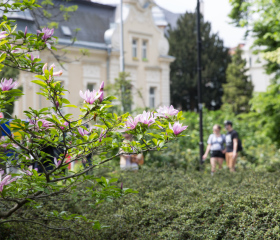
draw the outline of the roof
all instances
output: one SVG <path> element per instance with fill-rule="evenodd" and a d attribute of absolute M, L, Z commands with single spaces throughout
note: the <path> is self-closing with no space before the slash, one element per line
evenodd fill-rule
<path fill-rule="evenodd" d="M 101 4 L 85 0 L 74 0 L 70 1 L 62 0 L 53 0 L 54 4 L 58 6 L 57 8 L 51 7 L 44 7 L 52 15 L 51 20 L 55 22 L 59 22 L 59 26 L 54 32 L 54 36 L 56 36 L 60 39 L 66 40 L 70 40 L 76 36 L 77 42 L 87 42 L 94 43 L 105 44 L 104 37 L 104 32 L 110 28 L 110 24 L 114 22 L 115 16 L 115 6 Z M 9 17 L 17 20 L 18 30 L 24 31 L 25 26 L 28 26 L 28 31 L 36 34 L 37 27 L 32 17 L 28 19 L 21 17 L 15 17 L 11 16 Z M 59 7 L 62 3 L 66 7 L 77 5 L 78 9 L 72 13 L 70 13 L 70 17 L 68 21 L 64 21 L 62 14 L 60 14 Z M 49 21 L 45 18 L 37 16 L 42 15 L 41 13 L 43 9 L 39 9 L 36 11 L 38 23 L 41 27 L 47 26 Z M 65 27 L 69 29 L 71 33 L 71 35 L 64 34 L 61 27 Z M 79 29 L 77 36 L 75 33 L 75 29 Z M 26 13 L 29 15 L 29 12 Z"/>
<path fill-rule="evenodd" d="M 107 49 L 104 37 L 105 32 L 109 29 L 111 24 L 115 22 L 116 5 L 107 5 L 94 2 L 87 0 L 53 0 L 53 3 L 58 7 L 52 7 L 44 6 L 44 8 L 36 10 L 39 27 L 47 26 L 50 20 L 40 17 L 45 9 L 52 14 L 51 21 L 59 22 L 59 27 L 54 31 L 54 35 L 58 37 L 60 43 L 70 43 L 70 41 L 75 35 L 75 29 L 81 29 L 77 32 L 75 45 L 88 48 Z M 25 11 L 18 15 L 8 16 L 17 21 L 18 29 L 24 31 L 25 26 L 28 26 L 28 32 L 36 33 L 38 27 L 29 11 Z M 169 23 L 173 29 L 175 28 L 178 19 L 182 14 L 173 13 L 159 6 L 156 8 L 158 9 L 155 20 L 161 20 L 162 25 Z M 77 5 L 78 7 L 77 11 L 69 13 L 70 17 L 68 21 L 65 21 L 59 9 L 62 4 L 66 7 Z M 166 35 L 168 28 L 165 29 Z"/>
<path fill-rule="evenodd" d="M 171 28 L 176 28 L 178 19 L 185 14 L 179 13 L 174 13 L 167 10 L 159 6 L 158 6 L 162 11 L 165 16 L 166 21 L 170 24 Z"/>
<path fill-rule="evenodd" d="M 55 30 L 55 36 L 62 38 L 71 39 L 73 36 L 76 29 L 80 29 L 77 35 L 77 41 L 84 41 L 100 43 L 105 43 L 104 38 L 104 34 L 106 30 L 110 28 L 110 23 L 114 23 L 115 11 L 115 7 L 92 2 L 91 1 L 79 0 L 66 1 L 60 0 L 54 0 L 55 4 L 59 4 L 63 3 L 66 7 L 76 5 L 78 6 L 78 10 L 70 14 L 71 15 L 69 21 L 65 21 L 61 22 L 59 28 Z M 70 30 L 72 32 L 72 36 L 66 36 L 62 31 L 61 26 L 67 26 Z M 40 19 L 40 26 L 48 25 L 46 19 Z M 58 9 L 52 11 L 53 16 L 58 15 L 59 11 L 59 7 Z M 59 21 L 62 18 L 59 16 L 60 19 L 56 19 Z"/>

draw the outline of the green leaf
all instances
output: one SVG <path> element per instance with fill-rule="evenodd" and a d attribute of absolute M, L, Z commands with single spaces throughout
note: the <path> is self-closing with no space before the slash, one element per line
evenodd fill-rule
<path fill-rule="evenodd" d="M 4 54 L 1 54 L 0 58 L 0 62 L 3 62 L 6 58 L 6 53 L 2 53 Z"/>
<path fill-rule="evenodd" d="M 48 85 L 46 83 L 40 80 L 32 80 L 34 81 L 30 81 L 32 82 L 43 87 L 46 87 Z"/>
<path fill-rule="evenodd" d="M 64 107 L 67 107 L 78 108 L 76 105 L 68 104 L 69 105 L 64 105 Z"/>

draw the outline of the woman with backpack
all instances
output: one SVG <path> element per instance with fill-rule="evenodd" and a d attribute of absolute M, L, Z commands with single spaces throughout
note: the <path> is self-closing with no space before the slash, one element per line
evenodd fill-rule
<path fill-rule="evenodd" d="M 225 147 L 224 149 L 225 141 L 225 137 L 224 135 L 220 133 L 221 129 L 221 126 L 217 124 L 213 126 L 213 134 L 210 135 L 207 142 L 208 144 L 205 154 L 203 155 L 203 159 L 204 161 L 207 157 L 209 152 L 210 152 L 211 174 L 212 176 L 216 170 L 216 164 L 218 164 L 220 170 L 222 167 L 223 161 L 225 158 Z"/>

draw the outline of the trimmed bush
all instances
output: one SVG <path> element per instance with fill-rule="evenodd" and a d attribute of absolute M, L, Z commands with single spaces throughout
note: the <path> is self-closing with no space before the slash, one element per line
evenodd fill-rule
<path fill-rule="evenodd" d="M 71 224 L 71 222 L 48 222 L 47 226 L 58 227 L 71 226 L 72 229 L 84 235 L 78 235 L 73 232 L 48 229 L 28 223 L 13 223 L 0 227 L 0 239 L 14 240 L 19 239 L 49 239 L 53 240 L 60 239 L 130 239 L 141 239 L 145 240 L 164 239 L 269 239 L 280 239 L 280 205 L 279 201 L 280 179 L 280 172 L 254 172 L 250 170 L 242 171 L 232 174 L 225 170 L 220 170 L 212 178 L 208 172 L 185 172 L 181 169 L 164 168 L 160 169 L 147 169 L 143 168 L 138 172 L 118 172 L 112 173 L 105 169 L 101 169 L 99 174 L 109 177 L 119 177 L 118 187 L 123 183 L 124 188 L 128 187 L 139 191 L 139 194 L 133 194 L 114 200 L 109 199 L 95 208 L 88 207 L 88 202 L 94 203 L 96 199 L 85 199 L 81 202 L 74 199 L 64 199 L 56 203 L 45 202 L 42 207 L 37 210 L 36 214 L 32 213 L 25 218 L 32 218 L 35 222 L 49 208 L 55 209 L 59 212 L 64 211 L 69 211 L 99 220 L 104 227 L 102 230 L 94 230 L 91 224 L 82 223 L 78 225 Z M 88 183 L 88 187 L 94 187 L 92 184 Z"/>
<path fill-rule="evenodd" d="M 213 178 L 208 174 L 199 172 L 185 173 L 179 170 L 151 169 L 134 173 L 128 173 L 122 174 L 121 181 L 127 186 L 137 189 L 140 193 L 102 205 L 96 213 L 96 218 L 110 227 L 101 231 L 95 232 L 95 239 L 280 239 L 280 213 L 279 192 L 280 186 L 279 173 L 257 173 L 250 171 L 245 171 L 235 174 L 231 174 L 226 171 L 218 172 Z"/>

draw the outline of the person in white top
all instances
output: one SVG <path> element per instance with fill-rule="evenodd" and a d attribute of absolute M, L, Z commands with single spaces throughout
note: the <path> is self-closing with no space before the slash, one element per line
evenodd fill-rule
<path fill-rule="evenodd" d="M 133 162 L 132 159 L 133 159 L 133 155 L 129 154 L 131 155 L 126 154 L 122 154 L 120 157 L 120 169 L 123 170 L 128 170 L 137 171 L 139 168 L 139 166 L 137 162 Z M 124 138 L 125 138 L 124 142 L 128 142 L 132 141 L 132 135 L 128 134 L 124 134 Z"/>
<path fill-rule="evenodd" d="M 216 170 L 216 163 L 218 163 L 220 170 L 222 167 L 223 161 L 225 158 L 225 147 L 224 149 L 225 141 L 225 136 L 220 133 L 221 129 L 221 126 L 217 124 L 213 126 L 213 134 L 210 135 L 207 142 L 208 144 L 205 154 L 203 155 L 203 159 L 204 161 L 207 157 L 209 152 L 210 152 L 211 174 L 212 176 Z"/>

